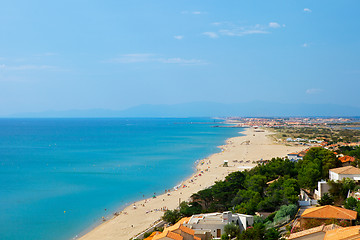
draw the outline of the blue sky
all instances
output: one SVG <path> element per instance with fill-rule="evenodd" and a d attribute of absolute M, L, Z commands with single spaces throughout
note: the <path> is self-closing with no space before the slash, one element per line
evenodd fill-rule
<path fill-rule="evenodd" d="M 360 83 L 360 36 L 359 1 L 337 1 L 253 0 L 249 1 L 191 0 L 177 1 L 173 0 L 85 1 L 2 1 L 0 11 L 0 115 L 35 111 L 101 108 L 119 110 L 141 104 L 172 104 L 197 101 L 208 101 L 226 103 L 246 102 L 255 100 L 294 103 L 334 103 L 360 107 L 359 95 Z"/>

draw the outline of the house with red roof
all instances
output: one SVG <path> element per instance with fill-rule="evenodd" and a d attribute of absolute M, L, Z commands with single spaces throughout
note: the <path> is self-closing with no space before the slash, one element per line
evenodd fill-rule
<path fill-rule="evenodd" d="M 352 225 L 355 221 L 357 218 L 357 212 L 352 210 L 345 209 L 343 208 L 330 205 L 326 205 L 326 206 L 317 207 L 306 209 L 303 213 L 300 218 L 300 227 L 304 227 L 308 224 L 320 223 L 319 225 L 323 224 L 324 223 L 328 220 L 335 220 L 347 222 L 347 223 Z"/>
<path fill-rule="evenodd" d="M 342 227 L 335 224 L 331 224 L 327 225 L 323 225 L 305 230 L 299 232 L 293 233 L 291 233 L 289 237 L 288 237 L 285 239 L 292 240 L 309 240 L 324 239 L 326 233 L 329 231 L 336 229 L 342 228 Z"/>
<path fill-rule="evenodd" d="M 340 228 L 331 230 L 326 232 L 325 237 L 324 235 L 324 240 L 351 240 L 360 239 L 360 226 L 350 226 L 352 227 Z"/>
<path fill-rule="evenodd" d="M 153 236 L 151 240 L 200 240 L 202 239 L 196 236 L 195 235 L 195 231 L 183 225 L 185 221 L 186 223 L 187 219 L 187 218 L 181 220 L 172 226 L 165 228 L 163 232 L 162 233 L 158 233 Z"/>
<path fill-rule="evenodd" d="M 355 159 L 354 157 L 345 155 L 346 156 L 339 157 L 339 159 L 342 163 L 342 166 L 350 166 L 353 161 L 354 163 Z"/>

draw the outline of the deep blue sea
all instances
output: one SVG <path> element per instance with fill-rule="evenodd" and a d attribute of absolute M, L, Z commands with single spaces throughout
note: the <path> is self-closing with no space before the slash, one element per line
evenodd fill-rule
<path fill-rule="evenodd" d="M 0 119 L 0 239 L 12 239 L 40 240 L 44 239 L 61 240 L 71 239 L 101 222 L 101 217 L 111 215 L 125 205 L 136 200 L 152 196 L 153 192 L 160 193 L 175 186 L 194 172 L 194 162 L 218 151 L 217 146 L 223 144 L 227 138 L 239 135 L 240 128 L 213 128 L 215 124 L 212 119 Z M 212 124 L 199 124 L 204 122 L 209 122 Z"/>

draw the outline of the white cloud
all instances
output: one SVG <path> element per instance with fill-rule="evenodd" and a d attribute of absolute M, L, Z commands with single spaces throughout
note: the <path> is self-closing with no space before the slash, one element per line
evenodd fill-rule
<path fill-rule="evenodd" d="M 185 37 L 181 35 L 178 35 L 173 37 L 178 40 L 181 40 Z"/>
<path fill-rule="evenodd" d="M 312 10 L 308 8 L 304 8 L 303 11 L 309 13 L 313 12 L 312 11 Z"/>
<path fill-rule="evenodd" d="M 1 66 L 0 64 L 0 69 L 9 70 L 19 71 L 28 70 L 53 70 L 58 69 L 57 67 L 48 65 L 26 65 L 10 66 L 3 64 Z"/>
<path fill-rule="evenodd" d="M 258 24 L 245 26 L 239 26 L 231 22 L 215 22 L 211 25 L 221 28 L 217 30 L 209 32 L 204 32 L 203 35 L 205 35 L 211 38 L 216 38 L 222 36 L 229 36 L 234 37 L 238 36 L 239 37 L 247 35 L 260 34 L 269 34 L 271 29 L 280 28 L 285 27 L 285 24 L 280 25 L 279 23 L 275 22 L 270 22 L 269 24 L 265 25 Z"/>
<path fill-rule="evenodd" d="M 141 53 L 135 53 L 133 54 L 125 54 L 120 56 L 120 57 L 108 60 L 110 61 L 108 62 L 123 63 L 136 63 L 147 62 L 151 61 L 151 60 L 154 55 L 155 54 Z"/>
<path fill-rule="evenodd" d="M 191 14 L 196 15 L 205 14 L 205 12 L 199 11 L 182 11 L 181 14 Z"/>
<path fill-rule="evenodd" d="M 307 89 L 305 93 L 308 94 L 317 94 L 323 92 L 323 90 L 322 89 L 312 88 L 311 89 Z"/>
<path fill-rule="evenodd" d="M 223 23 L 219 22 L 215 22 L 211 24 L 215 26 L 219 26 Z"/>
<path fill-rule="evenodd" d="M 270 22 L 269 25 L 270 28 L 280 28 L 281 26 L 279 23 L 275 22 Z"/>
<path fill-rule="evenodd" d="M 214 32 L 206 32 L 202 33 L 202 34 L 211 38 L 218 38 L 218 34 Z"/>
<path fill-rule="evenodd" d="M 46 53 L 35 54 L 34 56 L 38 57 L 53 56 L 58 55 L 56 53 L 50 52 L 44 52 Z"/>
<path fill-rule="evenodd" d="M 160 62 L 165 63 L 175 64 L 188 65 L 203 65 L 208 64 L 205 61 L 196 59 L 191 59 L 173 58 L 169 58 L 165 59 L 159 59 Z"/>
<path fill-rule="evenodd" d="M 243 27 L 236 27 L 238 28 L 228 29 L 223 29 L 219 30 L 219 32 L 221 35 L 230 36 L 242 36 L 256 34 L 268 34 L 269 32 L 264 29 L 257 27 L 251 27 L 247 28 Z"/>
<path fill-rule="evenodd" d="M 301 45 L 303 46 L 301 47 L 305 47 L 305 48 L 309 46 L 309 44 L 305 43 Z"/>
<path fill-rule="evenodd" d="M 111 59 L 105 62 L 118 63 L 126 64 L 135 63 L 148 63 L 152 62 L 157 63 L 174 64 L 185 65 L 203 65 L 207 64 L 205 61 L 196 59 L 171 58 L 165 58 L 157 56 L 159 55 L 145 53 L 141 54 L 138 53 L 134 54 L 126 54 L 119 56 L 121 57 Z"/>

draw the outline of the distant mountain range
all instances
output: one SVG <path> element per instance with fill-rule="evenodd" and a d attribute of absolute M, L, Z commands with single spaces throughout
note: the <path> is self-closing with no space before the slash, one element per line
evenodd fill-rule
<path fill-rule="evenodd" d="M 164 104 L 158 105 L 143 104 L 123 110 L 113 110 L 99 109 L 79 110 L 57 111 L 49 111 L 33 113 L 23 113 L 11 115 L 5 117 L 28 118 L 82 118 L 86 117 L 90 118 L 111 117 L 225 117 L 229 116 L 250 117 L 275 117 L 302 116 L 306 117 L 315 116 L 360 116 L 360 107 L 343 106 L 332 104 L 307 104 L 273 103 L 269 102 L 253 101 L 254 102 L 229 104 L 209 102 L 198 102 L 178 104 L 168 105 Z"/>

